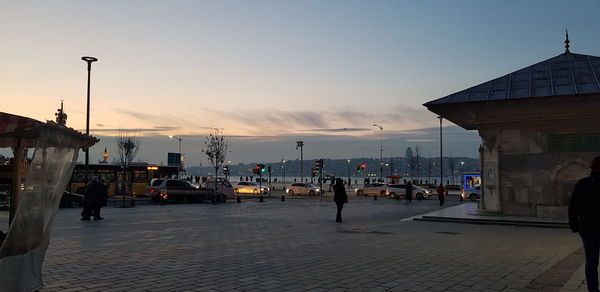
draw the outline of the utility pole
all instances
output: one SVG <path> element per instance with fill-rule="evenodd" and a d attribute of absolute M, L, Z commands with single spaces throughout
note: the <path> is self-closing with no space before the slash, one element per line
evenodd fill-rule
<path fill-rule="evenodd" d="M 380 178 L 382 181 L 383 177 L 383 160 L 382 156 L 383 150 L 382 138 L 383 128 L 381 125 L 375 124 L 372 126 L 379 128 L 380 132 L 380 164 L 379 162 L 380 168 Z"/>
<path fill-rule="evenodd" d="M 303 150 L 304 142 L 302 141 L 298 141 L 296 142 L 297 144 L 296 149 L 300 148 L 301 159 L 300 168 L 301 181 L 302 183 L 304 182 L 303 173 Z"/>
<path fill-rule="evenodd" d="M 442 122 L 443 118 L 440 116 L 436 117 L 439 119 L 440 123 L 440 184 L 444 185 L 443 184 L 443 151 L 442 132 Z"/>
<path fill-rule="evenodd" d="M 98 59 L 94 57 L 85 56 L 81 58 L 81 59 L 87 63 L 87 70 L 88 74 L 87 83 L 87 100 L 86 123 L 86 135 L 89 136 L 90 111 L 90 88 L 91 68 L 91 64 L 94 62 L 98 61 Z M 86 183 L 89 178 L 89 148 L 85 148 L 85 175 Z"/>

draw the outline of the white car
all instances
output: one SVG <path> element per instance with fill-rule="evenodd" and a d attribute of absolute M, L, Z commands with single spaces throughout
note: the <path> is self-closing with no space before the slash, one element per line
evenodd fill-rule
<path fill-rule="evenodd" d="M 315 195 L 320 194 L 320 188 L 309 183 L 293 183 L 286 187 L 286 193 L 290 195 L 298 195 L 305 194 L 314 196 Z"/>
<path fill-rule="evenodd" d="M 233 187 L 229 181 L 225 178 L 221 177 L 217 177 L 217 193 L 221 193 L 226 195 L 229 199 L 235 198 L 234 194 Z M 207 179 L 206 185 L 205 185 L 207 189 L 215 189 L 214 178 L 212 176 Z"/>
<path fill-rule="evenodd" d="M 357 187 L 355 190 L 355 194 L 359 196 L 363 196 L 376 195 L 384 196 L 386 193 L 386 189 L 388 185 L 384 183 L 371 183 L 361 187 Z"/>
<path fill-rule="evenodd" d="M 478 185 L 473 188 L 468 189 L 463 189 L 460 195 L 463 199 L 467 199 L 467 198 L 474 202 L 475 202 L 481 198 L 481 189 L 480 185 Z"/>
<path fill-rule="evenodd" d="M 406 184 L 393 184 L 386 188 L 386 195 L 390 198 L 394 199 L 397 196 L 402 197 L 406 197 Z M 414 185 L 413 186 L 413 198 L 419 200 L 425 199 L 429 199 L 432 197 L 432 193 L 430 190 Z"/>
<path fill-rule="evenodd" d="M 262 186 L 262 188 L 259 184 L 252 182 L 239 182 L 238 184 L 234 185 L 234 193 L 237 194 L 257 194 L 261 193 L 265 194 L 268 193 L 269 189 L 267 186 Z"/>

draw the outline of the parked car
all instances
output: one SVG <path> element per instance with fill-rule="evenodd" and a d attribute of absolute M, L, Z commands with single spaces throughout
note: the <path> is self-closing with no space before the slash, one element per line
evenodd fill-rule
<path fill-rule="evenodd" d="M 320 188 L 317 186 L 313 185 L 309 183 L 293 183 L 286 187 L 286 193 L 290 195 L 300 195 L 305 194 L 314 196 L 315 195 L 320 194 Z"/>
<path fill-rule="evenodd" d="M 229 181 L 226 178 L 222 177 L 217 177 L 217 193 L 222 194 L 232 199 L 235 198 L 233 187 Z M 215 188 L 214 177 L 209 177 L 206 182 L 204 186 L 208 189 L 213 189 Z"/>
<path fill-rule="evenodd" d="M 386 188 L 386 195 L 390 198 L 394 199 L 397 195 L 401 198 L 405 198 L 406 194 L 406 184 L 393 184 Z M 415 185 L 413 185 L 413 199 L 421 200 L 424 199 L 429 199 L 433 196 L 432 191 Z"/>
<path fill-rule="evenodd" d="M 376 195 L 385 196 L 386 192 L 386 189 L 388 185 L 384 183 L 371 183 L 366 185 L 358 187 L 355 190 L 355 194 L 359 196 L 363 196 Z"/>
<path fill-rule="evenodd" d="M 257 194 L 261 193 L 265 194 L 268 193 L 269 189 L 267 186 L 262 186 L 262 188 L 259 184 L 252 182 L 240 182 L 234 186 L 234 193 L 237 194 Z"/>
<path fill-rule="evenodd" d="M 225 202 L 227 198 L 226 194 L 215 193 L 213 189 L 203 189 L 198 186 L 192 185 L 189 181 L 177 179 L 158 179 L 151 182 L 151 183 L 147 188 L 147 196 L 156 202 L 166 203 L 170 200 L 174 200 L 179 202 L 185 200 L 189 202 L 192 201 L 197 201 L 210 200 L 220 202 Z"/>
<path fill-rule="evenodd" d="M 85 200 L 85 196 L 83 195 L 64 191 L 62 195 L 61 200 L 59 204 L 59 208 L 76 208 L 83 207 L 84 205 Z"/>
<path fill-rule="evenodd" d="M 467 190 L 463 189 L 460 195 L 463 199 L 467 199 L 467 198 L 474 202 L 480 199 L 481 197 L 481 189 L 480 185 L 479 185 Z"/>

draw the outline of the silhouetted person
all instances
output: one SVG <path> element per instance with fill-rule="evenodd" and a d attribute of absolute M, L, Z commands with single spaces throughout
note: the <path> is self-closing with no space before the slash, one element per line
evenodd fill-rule
<path fill-rule="evenodd" d="M 406 185 L 406 196 L 405 196 L 407 203 L 411 203 L 412 201 L 413 186 L 411 182 L 408 182 Z"/>
<path fill-rule="evenodd" d="M 95 209 L 104 191 L 104 187 L 99 181 L 98 176 L 92 176 L 91 180 L 87 184 L 85 189 L 85 193 L 84 208 L 81 213 L 81 220 L 90 221 L 93 214 L 95 217 Z"/>
<path fill-rule="evenodd" d="M 593 160 L 590 167 L 591 171 L 589 176 L 581 179 L 576 183 L 569 206 L 569 223 L 570 229 L 574 232 L 578 232 L 582 240 L 586 258 L 585 263 L 585 272 L 588 291 L 599 292 L 598 272 L 598 268 L 600 252 L 600 155 Z"/>
<path fill-rule="evenodd" d="M 336 222 L 342 222 L 342 218 L 341 214 L 344 203 L 348 203 L 348 198 L 345 189 L 343 181 L 341 178 L 337 178 L 336 181 L 335 185 L 333 186 L 334 194 L 334 200 L 337 206 L 337 209 Z"/>
<path fill-rule="evenodd" d="M 92 209 L 92 215 L 95 221 L 96 220 L 103 220 L 104 218 L 100 216 L 100 211 L 103 206 L 106 206 L 108 194 L 107 187 L 101 180 L 97 183 L 99 184 L 97 197 Z"/>
<path fill-rule="evenodd" d="M 442 206 L 444 203 L 444 199 L 445 191 L 446 191 L 443 185 L 441 184 L 437 187 L 436 192 L 437 192 L 439 201 L 440 201 L 439 206 Z"/>

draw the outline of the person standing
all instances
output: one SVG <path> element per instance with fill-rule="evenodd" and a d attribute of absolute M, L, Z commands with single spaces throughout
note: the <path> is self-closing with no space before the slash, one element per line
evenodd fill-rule
<path fill-rule="evenodd" d="M 93 184 L 94 185 L 95 184 L 95 180 L 99 178 L 96 176 L 92 176 L 90 181 L 86 184 L 84 194 L 85 195 L 84 202 L 84 207 L 81 213 L 82 218 L 80 219 L 86 221 L 90 221 L 91 219 L 92 214 L 97 198 L 97 194 L 94 190 Z"/>
<path fill-rule="evenodd" d="M 569 205 L 568 213 L 569 221 L 569 226 L 572 231 L 579 233 L 582 241 L 585 253 L 585 272 L 588 291 L 599 292 L 598 270 L 600 251 L 600 155 L 592 161 L 590 168 L 591 172 L 589 176 L 581 179 L 577 182 L 574 188 Z"/>
<path fill-rule="evenodd" d="M 98 194 L 94 205 L 92 211 L 92 215 L 94 220 L 103 220 L 104 218 L 100 216 L 100 211 L 103 206 L 106 206 L 108 194 L 107 190 L 107 186 L 104 184 L 102 180 L 101 179 L 98 183 L 97 190 Z"/>
<path fill-rule="evenodd" d="M 442 206 L 444 203 L 445 188 L 444 187 L 441 183 L 437 188 L 436 191 L 437 192 L 439 201 L 440 201 L 439 206 Z"/>
<path fill-rule="evenodd" d="M 412 201 L 413 186 L 411 182 L 409 181 L 406 186 L 406 200 L 409 205 Z"/>
<path fill-rule="evenodd" d="M 333 186 L 334 194 L 334 200 L 337 206 L 337 209 L 336 222 L 342 222 L 342 218 L 341 214 L 344 203 L 348 203 L 348 198 L 345 189 L 343 181 L 341 178 L 337 178 L 336 181 L 335 185 Z"/>

